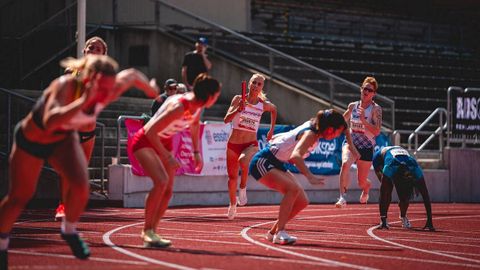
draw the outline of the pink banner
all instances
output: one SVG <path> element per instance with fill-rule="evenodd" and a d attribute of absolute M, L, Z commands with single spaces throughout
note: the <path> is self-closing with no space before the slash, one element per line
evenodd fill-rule
<path fill-rule="evenodd" d="M 191 174 L 199 174 L 200 172 L 195 172 L 195 164 L 193 154 L 194 151 L 190 131 L 186 130 L 176 134 L 173 138 L 173 154 L 177 160 L 180 164 L 180 168 L 176 170 L 176 175 L 181 175 L 186 173 Z M 201 138 L 203 133 L 204 125 L 205 124 L 201 124 L 200 127 L 199 149 L 202 149 L 201 142 Z M 203 156 L 202 151 L 201 154 Z"/>
<path fill-rule="evenodd" d="M 131 119 L 126 119 L 125 121 L 125 125 L 127 130 L 128 138 L 128 142 L 132 139 L 136 132 L 142 128 L 144 123 L 144 120 Z M 136 159 L 131 151 L 132 150 L 127 147 L 127 153 L 131 166 L 133 175 L 143 176 L 147 176 L 146 175 L 143 169 Z"/>
<path fill-rule="evenodd" d="M 198 174 L 198 172 L 195 172 L 195 163 L 193 157 L 193 146 L 189 129 L 175 134 L 174 134 L 172 147 L 173 146 L 172 154 L 182 166 L 176 171 L 176 175 L 179 175 L 187 173 L 192 174 Z M 134 134 L 143 126 L 143 120 L 129 119 L 125 119 L 125 125 L 127 130 L 129 142 L 133 138 Z M 127 147 L 127 152 L 128 156 L 131 166 L 133 174 L 140 176 L 147 176 L 143 169 L 129 149 Z M 202 136 L 203 131 L 204 127 L 204 124 L 201 124 L 200 129 L 200 139 Z M 199 138 L 199 147 L 201 150 L 201 141 Z"/>

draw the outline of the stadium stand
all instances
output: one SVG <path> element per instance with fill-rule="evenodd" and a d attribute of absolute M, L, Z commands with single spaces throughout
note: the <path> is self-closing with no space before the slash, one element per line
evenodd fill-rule
<path fill-rule="evenodd" d="M 379 93 L 387 96 L 396 102 L 395 116 L 397 129 L 414 130 L 436 107 L 446 107 L 447 88 L 452 85 L 465 86 L 480 85 L 480 74 L 478 53 L 475 42 L 471 39 L 472 27 L 478 26 L 469 24 L 468 19 L 472 16 L 466 10 L 461 17 L 458 9 L 448 12 L 448 6 L 432 5 L 433 11 L 419 4 L 419 8 L 411 8 L 413 3 L 406 1 L 403 6 L 396 1 L 300 1 L 286 0 L 280 1 L 256 0 L 252 3 L 252 31 L 245 34 L 258 41 L 355 83 L 359 83 L 365 75 L 374 75 L 380 83 Z M 244 52 L 244 55 L 258 57 L 254 52 Z M 315 78 L 303 78 L 311 81 Z"/>

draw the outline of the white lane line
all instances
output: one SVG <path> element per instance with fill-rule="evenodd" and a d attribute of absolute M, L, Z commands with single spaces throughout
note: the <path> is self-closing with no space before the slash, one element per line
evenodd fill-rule
<path fill-rule="evenodd" d="M 405 245 L 384 239 L 374 234 L 373 231 L 378 225 L 377 225 L 370 227 L 367 231 L 367 233 L 373 238 L 380 241 L 387 243 L 391 245 L 397 246 L 408 249 L 414 250 L 420 252 L 442 256 L 451 258 L 461 260 L 478 263 L 480 263 L 480 260 L 477 260 L 458 256 L 444 253 L 436 251 L 423 249 Z M 469 216 L 461 216 L 441 217 L 437 217 L 436 220 L 445 219 L 458 219 L 463 218 L 480 217 L 480 215 L 473 215 Z M 401 221 L 397 221 L 395 222 L 391 222 L 394 223 L 398 223 Z M 416 220 L 411 220 L 414 221 Z"/>
<path fill-rule="evenodd" d="M 175 269 L 186 270 L 192 270 L 196 268 L 194 268 L 188 267 L 184 265 L 182 265 L 171 263 L 164 261 L 158 260 L 148 257 L 140 255 L 117 246 L 110 240 L 110 236 L 114 233 L 120 230 L 130 227 L 136 226 L 145 223 L 143 222 L 144 221 L 136 223 L 127 225 L 116 228 L 105 233 L 102 238 L 105 244 L 109 246 L 113 249 L 128 256 L 133 257 L 146 262 L 163 266 Z"/>
<path fill-rule="evenodd" d="M 366 270 L 377 269 L 375 268 L 346 263 L 338 261 L 312 256 L 296 252 L 276 247 L 272 245 L 268 245 L 253 239 L 248 235 L 248 231 L 253 228 L 254 228 L 275 222 L 276 221 L 271 221 L 267 222 L 261 223 L 244 228 L 241 232 L 242 237 L 248 241 L 256 245 L 269 249 L 288 254 L 294 256 L 299 257 L 310 260 L 325 263 L 331 265 L 329 266 L 344 267 L 356 269 L 364 269 Z"/>
<path fill-rule="evenodd" d="M 339 254 L 341 255 L 346 254 L 356 256 L 374 258 L 393 260 L 407 261 L 425 263 L 430 263 L 434 264 L 447 265 L 467 267 L 480 268 L 480 265 L 467 263 L 443 261 L 439 260 L 423 259 L 414 258 L 410 257 L 403 257 L 387 255 L 384 255 L 369 253 L 354 252 L 342 250 L 343 251 L 333 250 L 319 249 L 304 247 L 296 247 L 290 246 L 292 247 L 285 247 L 288 249 L 294 249 L 305 250 L 324 253 L 328 253 Z"/>
<path fill-rule="evenodd" d="M 72 255 L 66 255 L 55 253 L 56 254 L 50 253 L 45 253 L 33 251 L 25 251 L 13 250 L 9 250 L 9 253 L 16 254 L 28 255 L 49 257 L 62 258 L 72 259 L 78 261 L 78 259 Z M 95 257 L 89 257 L 88 261 L 89 260 L 102 262 L 115 263 L 121 264 L 142 265 L 147 265 L 147 263 L 145 262 L 140 261 L 122 260 L 114 259 L 110 259 Z"/>

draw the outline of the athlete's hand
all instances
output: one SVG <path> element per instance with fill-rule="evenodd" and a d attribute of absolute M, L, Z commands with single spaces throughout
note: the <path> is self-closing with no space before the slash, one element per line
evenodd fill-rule
<path fill-rule="evenodd" d="M 176 169 L 180 168 L 180 163 L 175 159 L 173 155 L 169 154 L 168 159 L 168 164 L 171 168 Z"/>
<path fill-rule="evenodd" d="M 160 89 L 157 84 L 155 78 L 154 78 L 149 81 L 150 88 L 151 87 L 156 90 L 156 95 L 154 96 L 150 96 L 150 98 L 156 98 L 159 94 L 160 96 Z"/>
<path fill-rule="evenodd" d="M 320 178 L 313 175 L 313 174 L 309 176 L 308 175 L 307 180 L 311 183 L 309 184 L 315 185 L 319 185 L 323 186 L 324 184 L 325 179 L 324 178 Z"/>
<path fill-rule="evenodd" d="M 381 224 L 380 222 L 380 226 L 379 224 L 376 229 L 380 230 L 385 229 L 389 229 L 389 225 L 385 222 L 385 224 L 383 221 Z"/>
<path fill-rule="evenodd" d="M 270 141 L 271 140 L 273 136 L 274 130 L 270 129 L 267 134 L 267 139 L 266 137 L 267 141 Z"/>
<path fill-rule="evenodd" d="M 427 221 L 427 222 L 423 228 L 423 230 L 428 230 L 433 232 L 434 230 L 435 232 L 435 229 L 431 221 Z"/>
<path fill-rule="evenodd" d="M 203 160 L 201 155 L 199 155 L 201 154 L 197 152 L 195 153 L 194 154 L 195 168 L 195 172 L 198 173 L 200 173 L 203 167 Z"/>
<path fill-rule="evenodd" d="M 242 100 L 240 100 L 240 102 L 238 104 L 237 110 L 235 111 L 239 112 L 243 111 L 245 108 L 245 102 Z"/>
<path fill-rule="evenodd" d="M 359 106 L 358 109 L 359 116 L 362 123 L 365 123 L 366 122 L 365 115 L 365 109 L 363 107 Z"/>

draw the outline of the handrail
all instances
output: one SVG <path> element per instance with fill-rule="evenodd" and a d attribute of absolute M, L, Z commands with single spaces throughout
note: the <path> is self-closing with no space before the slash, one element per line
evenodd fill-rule
<path fill-rule="evenodd" d="M 244 35 L 204 18 L 198 16 L 190 12 L 177 7 L 162 0 L 150 0 L 153 2 L 159 3 L 177 12 L 201 22 L 214 28 L 219 29 L 228 33 L 239 39 L 246 41 L 267 51 L 271 58 L 272 54 L 285 58 L 292 62 L 315 72 L 319 73 L 345 85 L 356 91 L 358 90 L 359 86 L 353 83 L 335 75 L 325 70 L 312 65 L 290 55 L 270 47 Z M 393 100 L 383 95 L 377 94 L 376 99 L 381 100 L 390 106 L 392 120 L 391 129 L 393 130 L 395 126 L 395 118 L 394 113 L 395 105 Z M 330 95 L 325 97 L 325 99 L 331 99 L 329 104 L 333 104 L 335 100 L 332 99 L 334 89 L 330 86 Z M 155 13 L 159 14 L 159 7 L 157 4 Z M 272 65 L 272 60 L 270 60 L 270 65 Z"/>
<path fill-rule="evenodd" d="M 20 39 L 20 40 L 25 38 L 33 33 L 38 29 L 42 27 L 54 19 L 58 16 L 63 14 L 64 12 L 72 7 L 77 5 L 77 1 L 73 1 L 70 5 L 68 5 L 64 8 L 51 16 L 48 19 L 37 25 L 35 27 L 28 31 L 24 34 L 18 37 L 15 37 L 15 39 Z"/>
<path fill-rule="evenodd" d="M 422 151 L 425 146 L 437 135 L 439 135 L 439 152 L 443 161 L 443 130 L 448 129 L 448 123 L 444 123 L 444 118 L 447 119 L 448 114 L 446 108 L 436 108 L 420 125 L 420 126 L 415 129 L 415 131 L 410 134 L 408 138 L 408 150 L 411 151 L 413 150 L 415 155 Z M 436 115 L 439 115 L 439 125 L 433 134 L 432 133 L 419 148 L 418 144 L 418 136 L 420 133 L 426 126 Z M 412 149 L 412 140 L 415 139 L 415 147 L 416 148 Z"/>
<path fill-rule="evenodd" d="M 8 155 L 11 149 L 10 148 L 12 143 L 11 120 L 11 97 L 13 96 L 24 101 L 35 103 L 36 100 L 8 89 L 0 88 L 0 93 L 4 93 L 8 95 L 7 102 L 7 143 L 7 149 L 6 154 Z M 101 185 L 102 193 L 106 193 L 105 184 L 105 176 L 104 172 L 105 168 L 104 162 L 105 158 L 105 131 L 106 125 L 100 122 L 96 122 L 96 125 L 100 127 L 101 137 Z M 48 170 L 52 171 L 54 170 L 50 168 L 45 166 L 43 167 Z"/>
<path fill-rule="evenodd" d="M 39 65 L 23 76 L 20 80 L 23 81 L 27 78 L 34 74 L 50 63 L 64 53 L 69 50 L 73 47 L 76 46 L 77 42 L 75 41 L 73 42 L 72 42 L 64 48 L 49 58 Z M 97 27 L 90 31 L 89 32 L 88 34 L 90 34 L 94 32 L 100 28 L 100 27 L 98 24 Z"/>
<path fill-rule="evenodd" d="M 143 120 L 144 118 L 140 116 L 120 115 L 117 119 L 117 126 L 116 139 L 117 143 L 116 154 L 116 160 L 113 162 L 111 163 L 116 164 L 121 164 L 120 154 L 121 152 L 120 145 L 121 141 L 123 143 L 127 142 L 127 139 L 121 139 L 121 134 L 120 132 L 122 123 L 127 119 L 132 119 Z"/>

